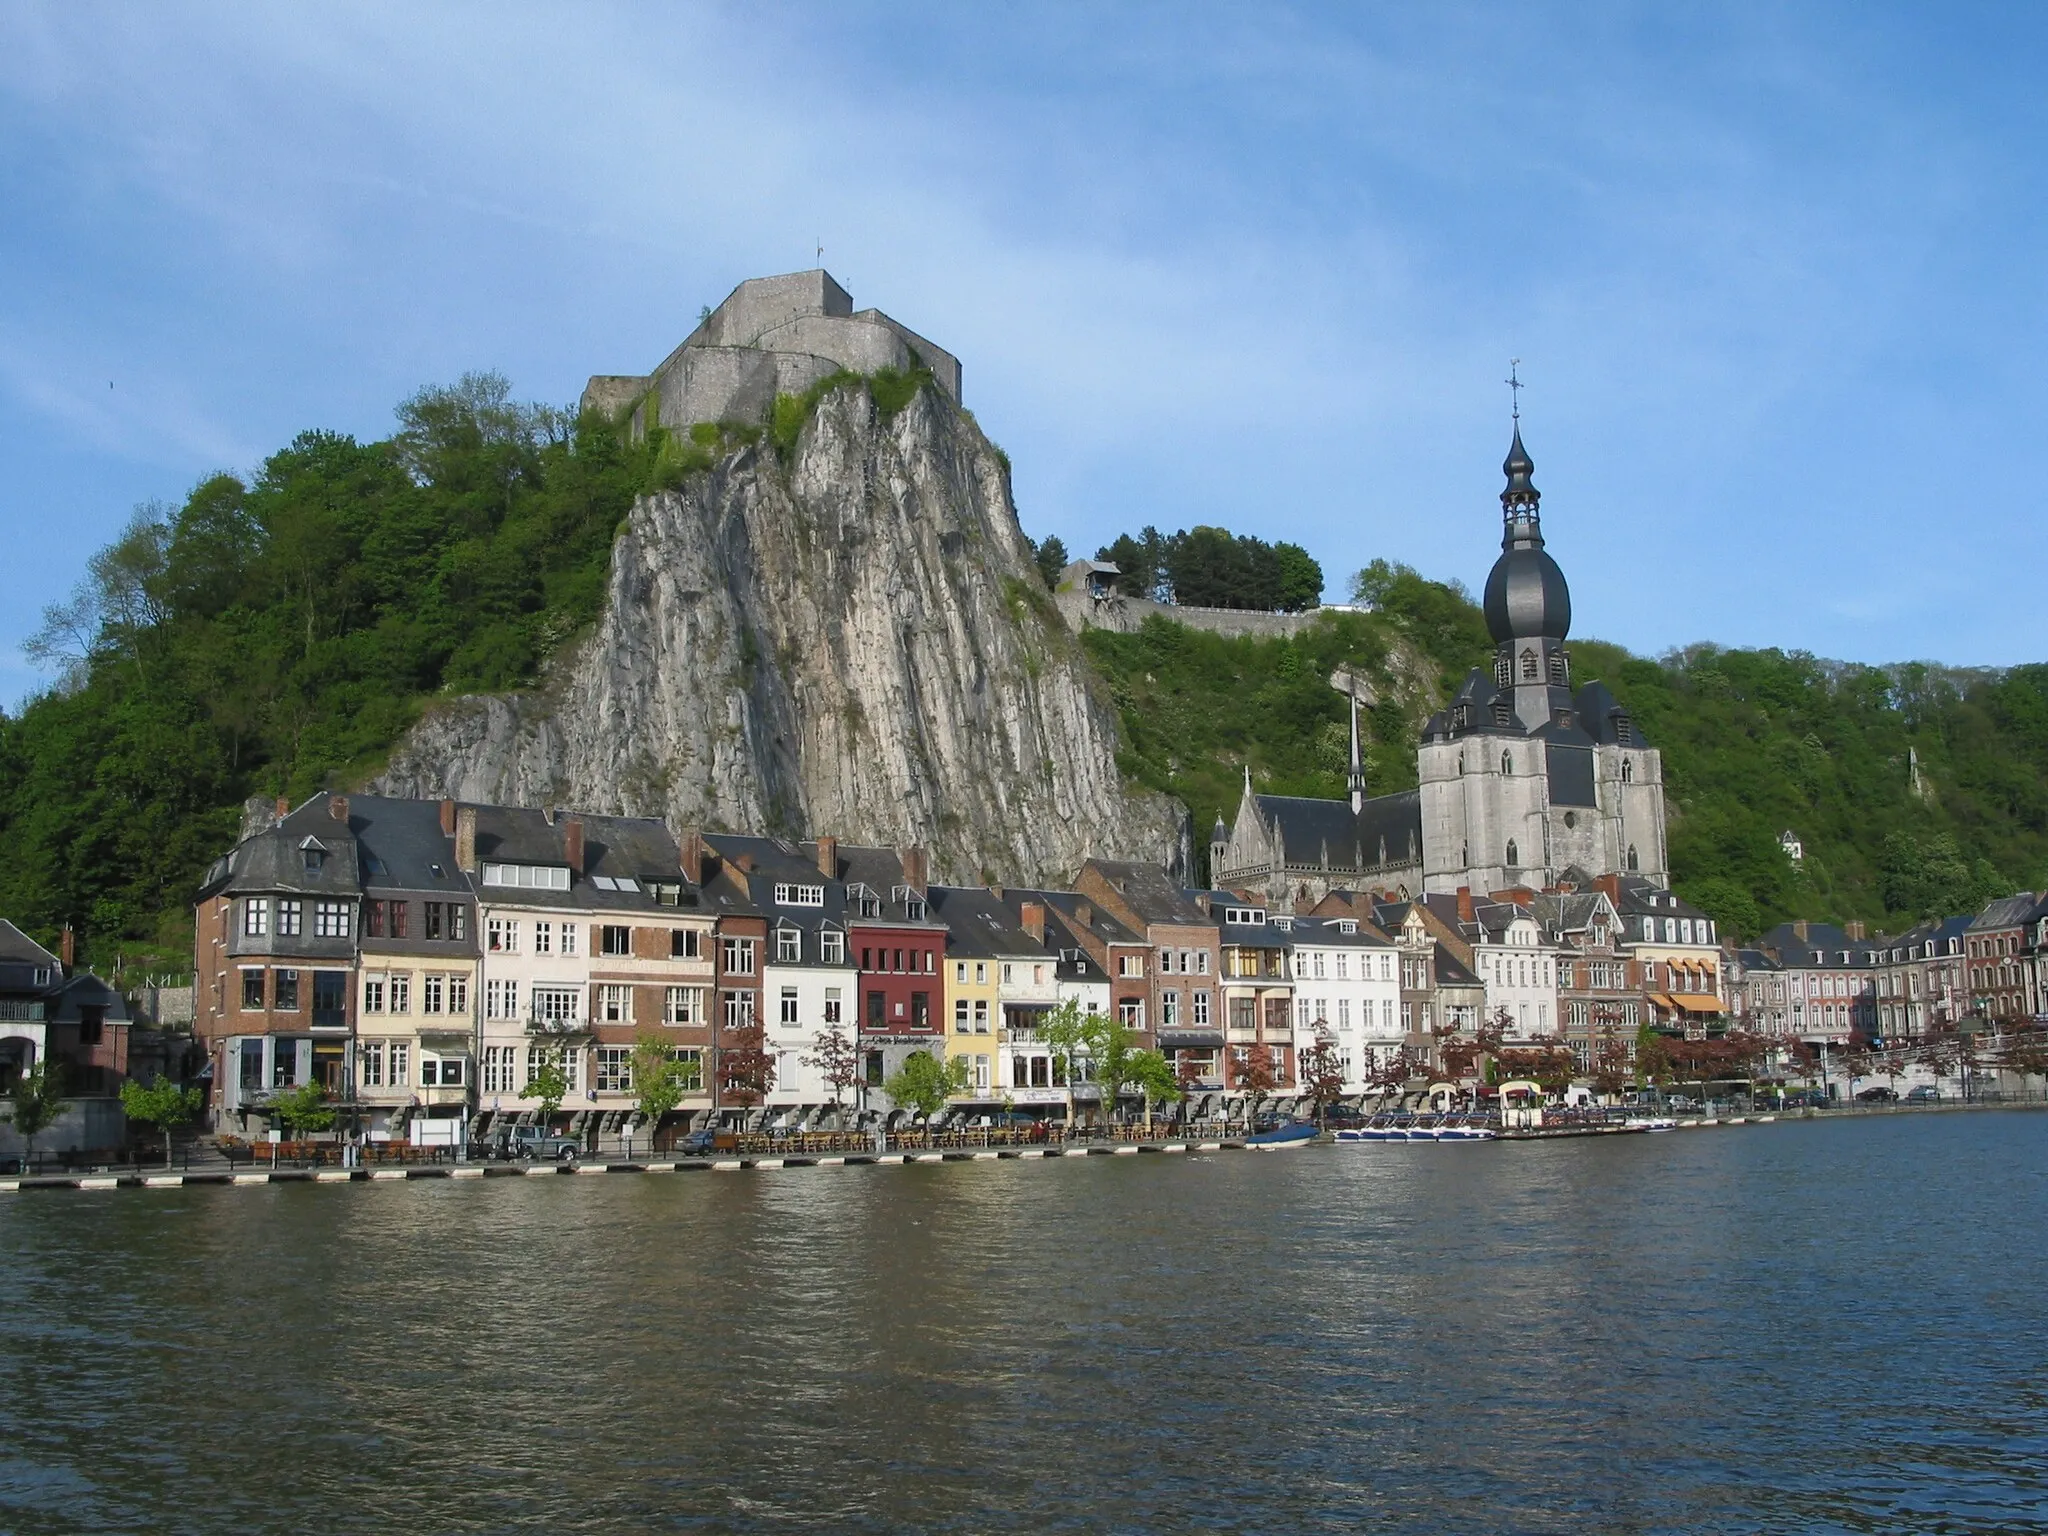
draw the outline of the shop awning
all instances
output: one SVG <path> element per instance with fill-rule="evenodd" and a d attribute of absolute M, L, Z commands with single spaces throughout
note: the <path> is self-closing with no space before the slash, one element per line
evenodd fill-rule
<path fill-rule="evenodd" d="M 1670 995 L 1658 993 L 1649 993 L 1646 1000 L 1654 1006 L 1668 1010 L 1677 1007 Z"/>
<path fill-rule="evenodd" d="M 1724 1004 L 1717 996 L 1704 994 L 1672 994 L 1671 1001 L 1687 1012 L 1717 1014 L 1724 1011 Z"/>

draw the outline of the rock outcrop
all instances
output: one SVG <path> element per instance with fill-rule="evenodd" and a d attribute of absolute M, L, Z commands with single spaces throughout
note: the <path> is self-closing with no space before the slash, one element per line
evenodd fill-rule
<path fill-rule="evenodd" d="M 854 383 L 825 394 L 786 461 L 766 439 L 636 505 L 615 545 L 608 604 L 596 629 L 558 653 L 544 686 L 530 693 L 457 699 L 434 709 L 399 746 L 374 788 L 391 793 L 665 816 L 675 824 L 930 847 L 934 875 L 958 881 L 1065 881 L 1089 855 L 1187 865 L 1185 810 L 1164 796 L 1129 796 L 1119 782 L 1115 714 L 1040 580 L 1011 502 L 1006 463 L 947 392 L 927 384 L 898 415 L 883 417 L 866 388 Z"/>

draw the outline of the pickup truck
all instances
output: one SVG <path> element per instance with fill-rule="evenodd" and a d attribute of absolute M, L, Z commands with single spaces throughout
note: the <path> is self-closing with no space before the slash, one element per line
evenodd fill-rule
<path fill-rule="evenodd" d="M 545 1160 L 573 1163 L 584 1153 L 580 1138 L 546 1131 L 536 1126 L 512 1127 L 500 1145 L 500 1155 L 509 1160 Z"/>

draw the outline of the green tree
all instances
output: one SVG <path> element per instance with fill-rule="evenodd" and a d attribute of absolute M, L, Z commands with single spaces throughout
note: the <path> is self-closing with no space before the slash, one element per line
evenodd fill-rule
<path fill-rule="evenodd" d="M 12 1120 L 15 1131 L 24 1142 L 24 1168 L 32 1166 L 35 1139 L 61 1116 L 69 1104 L 63 1094 L 64 1071 L 61 1063 L 46 1060 L 38 1063 L 18 1077 L 11 1092 Z"/>
<path fill-rule="evenodd" d="M 632 1082 L 638 1111 L 648 1127 L 650 1144 L 663 1118 L 678 1107 L 685 1093 L 684 1073 L 673 1046 L 667 1038 L 657 1033 L 647 1032 L 638 1036 L 631 1053 Z"/>
<path fill-rule="evenodd" d="M 1133 1083 L 1133 1061 L 1138 1051 L 1136 1034 L 1114 1017 L 1098 1011 L 1084 1011 L 1077 999 L 1069 998 L 1043 1016 L 1037 1027 L 1038 1038 L 1050 1047 L 1053 1056 L 1070 1085 L 1091 1081 L 1098 1089 L 1100 1108 L 1106 1120 L 1113 1120 L 1122 1095 Z"/>
<path fill-rule="evenodd" d="M 327 1130 L 333 1126 L 337 1114 L 321 1083 L 309 1081 L 273 1097 L 267 1106 L 274 1117 L 290 1131 L 292 1139 L 297 1140 L 307 1133 Z"/>
<path fill-rule="evenodd" d="M 561 1051 L 551 1050 L 546 1052 L 538 1066 L 532 1069 L 524 1096 L 538 1102 L 537 1123 L 544 1129 L 551 1126 L 570 1090 L 570 1082 Z"/>
<path fill-rule="evenodd" d="M 130 1080 L 122 1081 L 120 1093 L 124 1113 L 128 1119 L 157 1127 L 164 1134 L 166 1167 L 173 1161 L 173 1130 L 196 1119 L 201 1103 L 201 1094 L 197 1088 L 182 1087 L 170 1079 L 161 1077 L 146 1085 Z"/>
<path fill-rule="evenodd" d="M 897 1071 L 884 1080 L 883 1089 L 897 1105 L 910 1109 L 920 1118 L 926 1121 L 944 1109 L 952 1096 L 966 1090 L 968 1065 L 965 1056 L 942 1060 L 923 1050 L 910 1052 Z"/>
<path fill-rule="evenodd" d="M 1069 556 L 1062 540 L 1056 535 L 1049 535 L 1035 547 L 1034 554 L 1037 567 L 1049 590 L 1056 588 L 1061 573 L 1069 562 Z"/>
<path fill-rule="evenodd" d="M 1319 606 L 1325 577 L 1320 564 L 1301 546 L 1286 541 L 1273 545 L 1273 554 L 1277 567 L 1277 588 L 1275 606 L 1282 611 L 1304 611 Z"/>
<path fill-rule="evenodd" d="M 1187 1090 L 1174 1066 L 1162 1052 L 1149 1048 L 1132 1052 L 1129 1059 L 1130 1083 L 1143 1097 L 1145 1122 L 1150 1127 L 1154 1105 L 1179 1102 L 1187 1098 Z"/>

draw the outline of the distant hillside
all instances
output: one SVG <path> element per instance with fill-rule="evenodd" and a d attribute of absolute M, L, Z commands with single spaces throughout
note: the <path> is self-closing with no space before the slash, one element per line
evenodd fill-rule
<path fill-rule="evenodd" d="M 1604 679 L 1664 755 L 1675 885 L 1734 932 L 1750 935 L 1786 917 L 1855 918 L 1901 926 L 1925 914 L 1968 911 L 1992 895 L 2041 885 L 2048 870 L 2048 665 L 1970 673 L 1917 664 L 1878 668 L 1828 663 L 1803 654 L 1696 647 L 1654 662 L 1593 640 L 1572 644 L 1575 680 Z M 1370 716 L 1369 782 L 1376 793 L 1413 785 L 1415 739 L 1425 713 L 1491 652 L 1482 615 L 1463 590 L 1378 563 L 1358 580 L 1376 613 L 1332 616 L 1294 639 L 1227 639 L 1160 622 L 1133 636 L 1090 631 L 1083 643 L 1119 701 L 1127 742 L 1121 766 L 1138 783 L 1180 795 L 1194 812 L 1198 848 L 1215 816 L 1235 809 L 1245 763 L 1265 791 L 1333 796 L 1343 793 L 1345 701 L 1323 681 L 1341 663 L 1386 681 L 1389 657 L 1424 663 L 1437 696 L 1425 705 L 1395 689 Z M 1785 829 L 1802 840 L 1804 860 L 1796 866 L 1778 846 Z M 1917 755 L 1921 791 L 1913 791 L 1910 754 Z"/>

